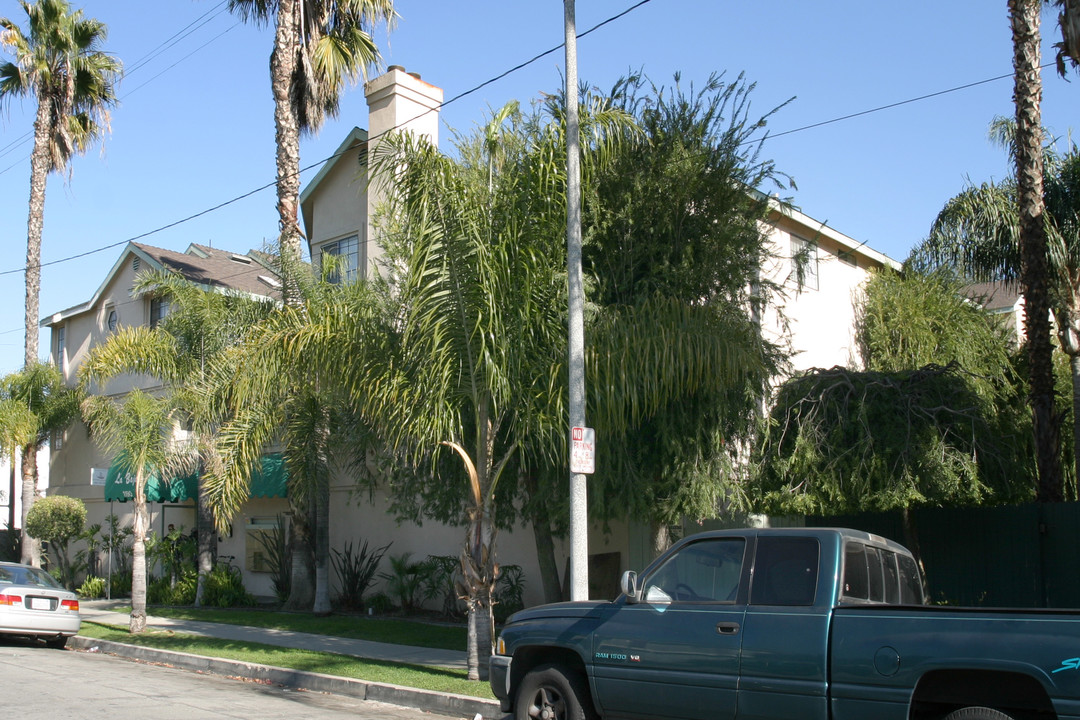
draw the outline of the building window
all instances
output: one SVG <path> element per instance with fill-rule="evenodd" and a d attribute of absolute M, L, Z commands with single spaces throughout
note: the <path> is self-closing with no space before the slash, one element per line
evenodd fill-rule
<path fill-rule="evenodd" d="M 840 249 L 837 253 L 838 259 L 843 263 L 853 267 L 858 267 L 857 259 L 854 252 Z"/>
<path fill-rule="evenodd" d="M 162 319 L 166 317 L 169 311 L 169 301 L 167 297 L 155 297 L 150 300 L 150 315 L 149 324 L 151 329 L 156 328 Z"/>
<path fill-rule="evenodd" d="M 819 290 L 818 261 L 818 248 L 816 243 L 796 236 L 791 237 L 792 272 L 795 283 L 800 290 L 808 289 L 813 290 Z"/>
<path fill-rule="evenodd" d="M 325 244 L 322 249 L 323 256 L 333 256 L 335 260 L 327 276 L 328 281 L 334 284 L 340 284 L 344 278 L 344 282 L 354 282 L 358 275 L 360 264 L 359 241 L 356 235 Z"/>
<path fill-rule="evenodd" d="M 113 309 L 109 309 L 107 319 L 107 325 L 109 332 L 115 332 L 117 328 L 118 323 L 118 319 L 117 312 Z"/>
<path fill-rule="evenodd" d="M 61 326 L 55 329 L 56 346 L 55 351 L 55 360 L 57 366 L 61 372 L 66 372 L 66 327 Z"/>

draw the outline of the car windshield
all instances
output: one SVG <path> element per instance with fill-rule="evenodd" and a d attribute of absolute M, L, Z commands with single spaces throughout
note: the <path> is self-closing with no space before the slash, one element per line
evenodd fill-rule
<path fill-rule="evenodd" d="M 0 567 L 0 585 L 16 585 L 35 586 L 61 589 L 62 587 L 49 573 L 41 569 L 27 566 L 19 566 L 5 565 Z"/>

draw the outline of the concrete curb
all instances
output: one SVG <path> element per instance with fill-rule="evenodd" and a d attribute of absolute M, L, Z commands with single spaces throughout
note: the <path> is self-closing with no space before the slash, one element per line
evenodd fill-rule
<path fill-rule="evenodd" d="M 504 718 L 497 701 L 341 677 L 178 652 L 76 636 L 69 639 L 68 647 L 81 650 L 96 649 L 101 652 L 139 660 L 166 664 L 184 669 L 226 676 L 237 676 L 297 689 L 338 694 L 364 700 L 382 702 L 431 712 L 472 718 L 479 714 L 489 720 Z"/>

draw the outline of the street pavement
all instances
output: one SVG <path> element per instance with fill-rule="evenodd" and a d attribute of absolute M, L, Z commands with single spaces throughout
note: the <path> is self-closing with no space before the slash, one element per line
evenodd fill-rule
<path fill-rule="evenodd" d="M 204 672 L 243 677 L 294 688 L 333 693 L 420 709 L 431 712 L 462 717 L 503 718 L 496 701 L 318 674 L 164 650 L 78 637 L 70 639 L 69 648 L 102 652 Z M 404 646 L 370 641 L 262 628 L 167 618 L 150 615 L 147 619 L 148 626 L 169 629 L 173 632 L 333 653 L 367 659 L 452 668 L 466 668 L 466 652 Z M 117 609 L 123 606 L 123 602 L 103 600 L 89 601 L 80 601 L 80 614 L 83 620 L 125 626 L 129 623 L 129 615 Z"/>

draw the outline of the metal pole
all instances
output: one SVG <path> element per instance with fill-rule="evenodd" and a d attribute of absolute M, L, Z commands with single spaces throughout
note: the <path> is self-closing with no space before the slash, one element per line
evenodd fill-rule
<path fill-rule="evenodd" d="M 564 0 L 567 164 L 567 239 L 568 261 L 569 327 L 569 413 L 570 427 L 585 427 L 585 408 L 583 294 L 581 256 L 582 252 L 581 222 L 580 151 L 575 13 L 575 0 Z M 587 488 L 585 474 L 570 473 L 570 561 L 570 599 L 575 600 L 588 600 Z"/>

